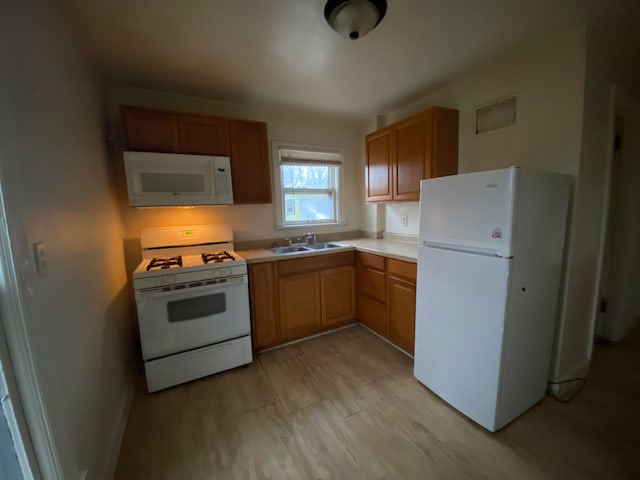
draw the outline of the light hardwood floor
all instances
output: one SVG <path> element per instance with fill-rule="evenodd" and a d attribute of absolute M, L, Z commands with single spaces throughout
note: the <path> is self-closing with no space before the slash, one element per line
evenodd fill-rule
<path fill-rule="evenodd" d="M 582 391 L 570 403 L 561 403 L 548 397 L 497 434 L 488 433 L 451 408 L 412 377 L 412 360 L 358 325 L 327 335 L 258 355 L 253 364 L 154 394 L 147 394 L 142 383 L 134 399 L 123 442 L 116 479 L 404 479 L 449 478 L 453 479 L 640 478 L 640 331 L 626 342 L 595 348 L 591 376 Z"/>

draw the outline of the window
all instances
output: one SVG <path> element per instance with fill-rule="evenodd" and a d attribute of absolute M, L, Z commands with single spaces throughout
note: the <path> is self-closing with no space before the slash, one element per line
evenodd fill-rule
<path fill-rule="evenodd" d="M 342 150 L 284 144 L 274 141 L 273 151 L 274 165 L 274 177 L 276 185 L 276 224 L 281 227 L 320 224 L 335 224 L 340 222 L 339 194 L 340 172 L 342 161 Z"/>

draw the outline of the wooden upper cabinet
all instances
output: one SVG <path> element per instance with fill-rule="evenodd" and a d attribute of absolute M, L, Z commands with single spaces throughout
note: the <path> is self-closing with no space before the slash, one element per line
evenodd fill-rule
<path fill-rule="evenodd" d="M 229 138 L 228 121 L 226 118 L 222 118 L 200 115 L 182 114 L 178 114 L 177 118 L 180 144 L 180 152 L 188 154 L 216 155 L 229 156 Z"/>
<path fill-rule="evenodd" d="M 178 123 L 176 114 L 169 112 L 131 107 L 122 107 L 121 111 L 123 120 L 127 150 L 172 153 L 179 153 L 179 144 Z"/>
<path fill-rule="evenodd" d="M 394 164 L 394 199 L 400 201 L 418 200 L 420 191 L 420 179 L 429 178 L 431 149 L 431 133 L 432 117 L 430 112 L 397 124 L 396 130 L 396 160 Z"/>
<path fill-rule="evenodd" d="M 368 135 L 366 139 L 366 201 L 373 202 L 388 201 L 393 199 L 392 184 L 392 173 L 393 159 L 392 155 L 394 138 L 393 133 L 391 129 L 385 129 Z"/>
<path fill-rule="evenodd" d="M 271 171 L 269 155 L 267 124 L 263 122 L 236 120 L 211 116 L 180 113 L 126 106 L 122 106 L 121 109 L 127 149 L 137 151 L 230 156 L 231 161 L 233 194 L 235 204 L 271 203 Z"/>
<path fill-rule="evenodd" d="M 435 107 L 367 135 L 366 140 L 367 153 L 366 162 L 367 195 L 366 202 L 407 201 L 419 200 L 420 180 L 442 176 L 456 174 L 458 170 L 458 110 Z"/>
<path fill-rule="evenodd" d="M 458 174 L 458 134 L 459 114 L 457 110 L 436 107 L 432 109 L 432 121 L 431 130 L 432 134 L 431 145 L 430 178 L 452 175 Z"/>
<path fill-rule="evenodd" d="M 271 203 L 271 181 L 268 142 L 267 124 L 263 122 L 236 120 L 229 120 L 231 162 L 234 199 L 234 203 L 254 204 L 259 203 Z"/>

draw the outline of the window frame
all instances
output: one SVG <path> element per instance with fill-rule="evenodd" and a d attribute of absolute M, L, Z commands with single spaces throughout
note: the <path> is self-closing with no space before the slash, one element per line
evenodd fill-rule
<path fill-rule="evenodd" d="M 344 225 L 344 219 L 342 205 L 343 174 L 344 158 L 344 149 L 337 147 L 300 144 L 278 141 L 272 141 L 272 170 L 274 189 L 275 229 L 288 229 L 319 226 L 324 225 Z M 308 153 L 311 157 L 315 154 L 321 155 L 330 155 L 339 157 L 339 161 L 335 161 L 331 166 L 328 162 L 320 160 L 316 163 L 312 160 L 305 160 L 310 165 L 324 165 L 336 167 L 336 170 L 331 179 L 332 188 L 326 189 L 301 189 L 283 188 L 282 181 L 281 165 L 284 163 L 281 158 L 281 152 L 293 151 Z M 334 219 L 293 222 L 286 222 L 286 207 L 285 194 L 291 192 L 310 193 L 333 192 L 333 199 Z"/>

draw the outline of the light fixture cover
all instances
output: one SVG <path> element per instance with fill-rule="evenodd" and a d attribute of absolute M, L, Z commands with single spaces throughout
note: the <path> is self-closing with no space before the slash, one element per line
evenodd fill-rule
<path fill-rule="evenodd" d="M 363 37 L 376 27 L 386 14 L 387 6 L 386 0 L 328 0 L 325 6 L 324 12 L 325 18 L 330 26 L 337 32 L 343 36 L 352 40 Z"/>

